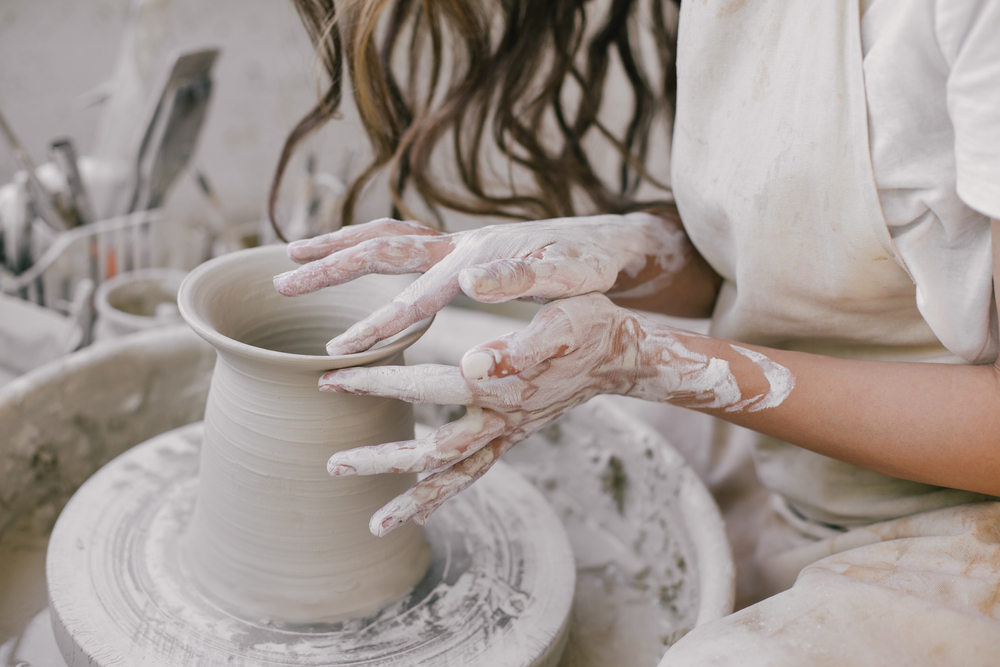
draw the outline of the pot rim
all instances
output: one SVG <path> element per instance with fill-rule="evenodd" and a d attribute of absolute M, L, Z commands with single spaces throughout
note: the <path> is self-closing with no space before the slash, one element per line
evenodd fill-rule
<path fill-rule="evenodd" d="M 220 351 L 259 361 L 277 363 L 296 368 L 311 370 L 330 370 L 371 364 L 391 358 L 414 343 L 429 327 L 434 319 L 434 315 L 418 322 L 367 350 L 352 354 L 331 356 L 327 355 L 306 355 L 275 351 L 246 344 L 221 333 L 198 313 L 194 305 L 196 292 L 204 278 L 236 263 L 242 263 L 256 256 L 287 258 L 286 244 L 273 244 L 236 251 L 216 257 L 201 264 L 190 272 L 183 281 L 178 292 L 177 303 L 181 315 L 194 332 Z"/>

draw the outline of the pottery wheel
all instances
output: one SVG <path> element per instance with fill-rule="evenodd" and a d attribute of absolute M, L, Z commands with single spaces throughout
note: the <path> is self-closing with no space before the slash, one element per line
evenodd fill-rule
<path fill-rule="evenodd" d="M 572 552 L 559 519 L 538 490 L 502 461 L 459 497 L 444 504 L 424 527 L 434 555 L 428 573 L 409 595 L 372 616 L 335 624 L 287 625 L 264 619 L 239 618 L 216 606 L 186 577 L 177 548 L 195 504 L 202 424 L 196 423 L 157 437 L 124 453 L 88 480 L 67 505 L 52 534 L 46 563 L 53 622 L 60 648 L 69 665 L 187 666 L 338 665 L 516 666 L 555 665 L 565 643 L 575 578 Z"/>

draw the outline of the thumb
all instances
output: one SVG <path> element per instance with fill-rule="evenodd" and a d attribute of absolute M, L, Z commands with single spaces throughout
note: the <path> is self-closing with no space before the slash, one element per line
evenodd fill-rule
<path fill-rule="evenodd" d="M 569 318 L 564 311 L 555 304 L 551 304 L 541 310 L 523 331 L 510 333 L 472 348 L 464 354 L 460 366 L 463 377 L 468 381 L 478 381 L 512 376 L 531 368 L 544 361 L 563 354 L 572 346 L 572 326 Z"/>
<path fill-rule="evenodd" d="M 531 257 L 522 259 L 503 259 L 476 266 L 467 267 L 459 273 L 459 285 L 464 293 L 475 300 L 485 303 L 497 303 L 527 296 L 534 297 L 539 276 L 540 261 Z"/>
<path fill-rule="evenodd" d="M 595 292 L 605 292 L 614 285 L 618 273 L 617 269 L 600 262 L 589 262 L 582 258 L 565 257 L 553 251 L 542 258 L 503 259 L 464 269 L 459 274 L 459 286 L 469 297 L 484 303 L 496 303 L 524 297 L 548 301 Z"/>

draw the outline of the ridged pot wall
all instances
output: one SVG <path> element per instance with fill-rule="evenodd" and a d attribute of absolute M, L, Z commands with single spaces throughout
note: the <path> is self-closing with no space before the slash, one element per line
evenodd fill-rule
<path fill-rule="evenodd" d="M 272 277 L 293 267 L 282 246 L 270 246 L 222 256 L 200 266 L 184 281 L 178 299 L 181 313 L 194 330 L 216 348 L 218 355 L 207 405 L 196 508 L 182 545 L 183 564 L 204 592 L 239 616 L 291 623 L 329 622 L 365 615 L 406 594 L 425 574 L 431 554 L 421 528 L 410 523 L 379 539 L 368 531 L 369 516 L 416 481 L 414 475 L 330 478 L 325 463 L 335 451 L 413 438 L 412 406 L 392 399 L 319 392 L 318 379 L 326 370 L 357 365 L 403 363 L 403 349 L 419 337 L 430 322 L 420 323 L 382 346 L 362 354 L 327 357 L 323 346 L 333 336 L 389 300 L 405 287 L 406 278 L 372 276 L 293 299 L 275 292 Z"/>

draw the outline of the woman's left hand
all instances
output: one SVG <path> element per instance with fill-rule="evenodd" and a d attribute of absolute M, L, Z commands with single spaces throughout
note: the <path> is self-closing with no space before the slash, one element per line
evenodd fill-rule
<path fill-rule="evenodd" d="M 413 222 L 384 219 L 341 229 L 336 232 L 288 245 L 290 258 L 307 265 L 275 277 L 275 289 L 290 297 L 350 281 L 370 273 L 397 274 L 419 272 L 423 274 L 394 299 L 328 343 L 327 350 L 330 355 L 357 353 L 439 311 L 461 291 L 478 302 L 495 303 L 524 297 L 546 301 L 594 292 L 614 293 L 615 298 L 641 298 L 656 294 L 672 283 L 694 255 L 678 217 L 661 217 L 643 213 L 632 213 L 501 224 L 446 234 Z"/>
<path fill-rule="evenodd" d="M 377 512 L 369 523 L 373 534 L 381 536 L 409 520 L 421 523 L 442 503 L 480 478 L 507 449 L 597 393 L 635 393 L 665 400 L 680 396 L 704 407 L 714 407 L 723 396 L 704 390 L 706 377 L 714 373 L 713 360 L 689 350 L 681 339 L 695 335 L 662 325 L 650 326 L 643 315 L 616 306 L 602 294 L 593 293 L 550 303 L 540 311 L 526 329 L 478 346 L 465 353 L 460 368 L 437 365 L 362 367 L 332 371 L 321 377 L 320 388 L 325 391 L 387 396 L 413 403 L 458 404 L 467 406 L 467 413 L 460 419 L 439 428 L 425 438 L 354 449 L 334 454 L 327 467 L 332 475 L 425 472 L 433 473 Z"/>

